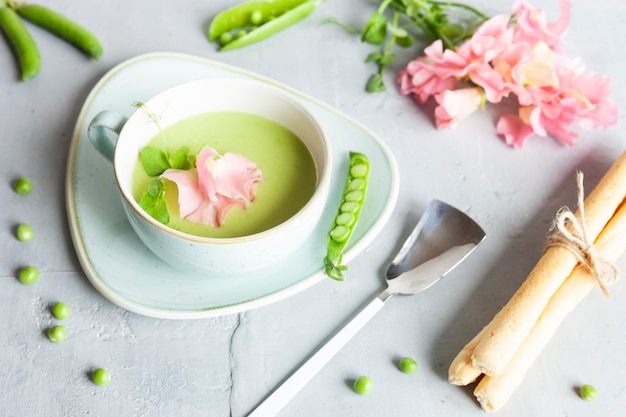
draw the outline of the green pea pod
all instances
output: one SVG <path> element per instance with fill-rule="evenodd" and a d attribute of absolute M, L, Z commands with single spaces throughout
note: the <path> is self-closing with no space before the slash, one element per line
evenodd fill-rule
<path fill-rule="evenodd" d="M 221 47 L 219 51 L 225 51 L 240 48 L 263 40 L 281 31 L 305 18 L 311 14 L 318 4 L 318 0 L 309 0 L 264 23 L 260 26 L 240 37 L 238 37 Z"/>
<path fill-rule="evenodd" d="M 356 152 L 350 152 L 349 156 L 350 158 L 347 177 L 338 211 L 329 231 L 327 239 L 327 253 L 324 259 L 325 271 L 328 276 L 336 280 L 340 281 L 344 280 L 343 272 L 348 268 L 342 262 L 343 252 L 349 241 L 358 221 L 363 206 L 366 193 L 370 169 L 370 163 L 368 158 L 364 154 Z"/>
<path fill-rule="evenodd" d="M 34 24 L 54 34 L 97 60 L 102 54 L 103 48 L 99 40 L 95 35 L 85 28 L 67 17 L 57 12 L 40 5 L 34 4 L 20 4 L 15 6 L 16 11 L 20 16 Z"/>
<path fill-rule="evenodd" d="M 0 6 L 0 27 L 1 27 L 14 50 L 20 66 L 22 81 L 27 81 L 35 77 L 39 72 L 41 64 L 41 60 L 38 47 L 26 28 L 17 15 L 14 10 L 6 6 Z"/>
<path fill-rule="evenodd" d="M 252 25 L 258 25 L 259 22 L 252 23 L 254 14 L 260 14 L 261 18 L 261 23 L 266 22 L 289 11 L 290 10 L 310 0 L 271 0 L 269 1 L 250 1 L 239 4 L 223 11 L 214 17 L 209 28 L 208 35 L 211 42 L 215 41 L 224 33 L 246 28 Z"/>

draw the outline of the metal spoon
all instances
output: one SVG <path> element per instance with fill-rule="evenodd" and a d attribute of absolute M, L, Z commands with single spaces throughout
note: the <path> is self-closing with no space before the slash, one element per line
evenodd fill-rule
<path fill-rule="evenodd" d="M 438 200 L 432 200 L 416 226 L 386 270 L 387 288 L 363 309 L 344 327 L 304 363 L 251 413 L 248 417 L 273 417 L 312 379 L 357 332 L 365 324 L 378 312 L 390 297 L 397 294 L 414 295 L 427 289 L 453 269 L 471 253 L 485 237 L 485 233 L 477 223 L 464 213 L 452 206 Z"/>

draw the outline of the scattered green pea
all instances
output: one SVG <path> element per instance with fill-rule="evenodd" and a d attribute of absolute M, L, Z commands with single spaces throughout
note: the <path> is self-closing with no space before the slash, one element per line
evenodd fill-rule
<path fill-rule="evenodd" d="M 48 330 L 48 334 L 47 332 L 48 337 L 52 342 L 57 343 L 63 342 L 66 338 L 67 337 L 67 333 L 65 327 L 60 325 L 56 325 Z"/>
<path fill-rule="evenodd" d="M 403 357 L 399 362 L 399 367 L 402 372 L 409 374 L 414 373 L 418 368 L 418 366 L 415 360 L 409 357 Z"/>
<path fill-rule="evenodd" d="M 588 384 L 584 384 L 580 389 L 580 394 L 581 398 L 587 401 L 592 401 L 597 399 L 598 395 L 597 389 L 593 386 Z"/>
<path fill-rule="evenodd" d="M 15 191 L 19 194 L 27 194 L 31 192 L 33 187 L 32 183 L 29 179 L 25 178 L 19 178 L 15 183 Z"/>
<path fill-rule="evenodd" d="M 111 377 L 110 373 L 106 370 L 102 368 L 98 368 L 93 371 L 93 372 L 91 376 L 92 381 L 97 385 L 101 386 L 106 385 L 110 382 L 111 378 Z"/>
<path fill-rule="evenodd" d="M 347 176 L 342 195 L 342 199 L 337 213 L 329 231 L 327 241 L 327 253 L 324 259 L 325 271 L 328 276 L 336 280 L 340 281 L 344 279 L 343 271 L 348 268 L 342 264 L 343 251 L 347 245 L 350 238 L 358 221 L 363 204 L 365 198 L 370 167 L 368 158 L 363 154 L 356 152 L 349 152 L 349 164 Z"/>
<path fill-rule="evenodd" d="M 16 231 L 16 235 L 17 239 L 23 242 L 26 242 L 32 240 L 34 236 L 34 232 L 33 228 L 29 225 L 25 224 L 21 224 L 17 226 Z"/>
<path fill-rule="evenodd" d="M 31 285 L 37 281 L 39 277 L 39 273 L 37 268 L 32 266 L 23 267 L 19 272 L 18 276 L 18 280 L 23 284 L 27 285 Z"/>
<path fill-rule="evenodd" d="M 67 319 L 70 315 L 70 310 L 68 306 L 64 303 L 62 302 L 58 302 L 53 305 L 52 309 L 52 313 L 55 318 L 59 320 L 63 320 Z"/>
<path fill-rule="evenodd" d="M 367 376 L 359 376 L 354 383 L 353 388 L 356 393 L 360 395 L 366 395 L 370 393 L 373 388 L 373 381 L 371 377 Z"/>

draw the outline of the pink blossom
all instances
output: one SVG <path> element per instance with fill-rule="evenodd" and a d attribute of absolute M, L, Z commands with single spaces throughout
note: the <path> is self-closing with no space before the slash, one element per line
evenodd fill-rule
<path fill-rule="evenodd" d="M 399 74 L 400 93 L 404 95 L 413 94 L 417 101 L 424 103 L 432 96 L 436 99 L 435 122 L 438 129 L 452 128 L 486 102 L 498 103 L 505 97 L 514 95 L 519 106 L 518 114 L 502 116 L 497 123 L 496 130 L 510 146 L 521 148 L 529 136 L 533 134 L 544 137 L 549 135 L 566 144 L 573 145 L 578 136 L 571 128 L 576 122 L 584 129 L 609 128 L 618 122 L 618 108 L 610 99 L 610 84 L 606 77 L 586 72 L 581 61 L 569 59 L 561 54 L 561 43 L 569 24 L 571 8 L 569 0 L 561 0 L 559 19 L 550 23 L 542 10 L 534 8 L 524 0 L 517 0 L 513 8 L 514 16 L 500 15 L 485 21 L 468 39 L 453 50 L 444 50 L 440 39 L 425 49 L 425 55 L 412 61 Z"/>
<path fill-rule="evenodd" d="M 257 185 L 262 179 L 261 172 L 254 163 L 237 154 L 227 153 L 221 156 L 212 147 L 204 147 L 197 156 L 196 167 L 189 170 L 168 169 L 160 176 L 176 183 L 178 190 L 178 198 L 180 217 L 197 223 L 208 224 L 214 227 L 220 227 L 227 213 L 234 207 L 246 208 L 255 197 Z"/>
<path fill-rule="evenodd" d="M 543 10 L 534 8 L 524 0 L 518 0 L 513 6 L 516 24 L 515 27 L 515 42 L 521 42 L 532 45 L 539 41 L 546 42 L 554 51 L 562 51 L 561 41 L 568 29 L 571 9 L 571 6 L 568 0 L 561 0 L 560 7 L 560 16 L 558 20 L 552 23 L 548 22 L 547 16 Z"/>
<path fill-rule="evenodd" d="M 438 105 L 435 110 L 435 115 L 436 125 L 438 129 L 447 129 L 456 127 L 459 121 L 467 117 L 480 107 L 484 102 L 484 94 L 480 88 L 465 88 L 456 90 L 448 90 L 435 96 Z"/>
<path fill-rule="evenodd" d="M 425 103 L 429 97 L 454 88 L 458 85 L 459 81 L 458 74 L 468 63 L 453 51 L 448 50 L 444 51 L 442 41 L 438 40 L 425 49 L 425 56 L 416 59 L 410 62 L 405 69 L 401 70 L 398 75 L 397 80 L 400 85 L 400 94 L 405 95 L 413 94 L 420 103 Z"/>
<path fill-rule="evenodd" d="M 522 148 L 526 139 L 534 133 L 532 127 L 525 123 L 516 115 L 505 115 L 499 119 L 496 125 L 496 133 L 504 137 L 506 144 L 516 148 Z"/>

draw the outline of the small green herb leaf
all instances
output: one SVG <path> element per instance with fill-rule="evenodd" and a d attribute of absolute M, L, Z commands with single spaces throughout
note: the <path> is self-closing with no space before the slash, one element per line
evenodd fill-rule
<path fill-rule="evenodd" d="M 384 53 L 376 51 L 378 52 L 373 52 L 368 55 L 365 60 L 366 63 L 373 62 L 374 62 L 378 63 L 383 56 L 383 54 Z"/>
<path fill-rule="evenodd" d="M 387 19 L 385 15 L 379 12 L 375 12 L 370 18 L 367 24 L 363 30 L 361 40 L 370 44 L 379 45 L 383 43 L 385 39 L 386 35 L 387 23 Z"/>
<path fill-rule="evenodd" d="M 396 41 L 399 46 L 404 48 L 408 48 L 412 46 L 414 44 L 414 40 L 412 36 L 408 34 L 404 37 L 400 37 L 396 38 Z"/>
<path fill-rule="evenodd" d="M 190 149 L 187 146 L 183 145 L 173 154 L 167 159 L 171 168 L 183 170 L 188 170 L 190 167 L 190 163 L 188 157 Z"/>
<path fill-rule="evenodd" d="M 140 153 L 140 158 L 142 165 L 149 176 L 157 176 L 161 175 L 164 171 L 170 168 L 170 164 L 166 155 L 162 150 L 156 147 L 152 146 L 145 146 Z"/>
<path fill-rule="evenodd" d="M 395 59 L 395 55 L 391 54 L 384 54 L 379 61 L 380 65 L 387 66 L 391 64 Z"/>
<path fill-rule="evenodd" d="M 382 92 L 386 90 L 384 83 L 383 78 L 381 74 L 374 74 L 369 79 L 366 87 L 366 91 L 371 93 L 376 92 Z"/>
<path fill-rule="evenodd" d="M 153 179 L 149 185 L 148 192 L 143 194 L 139 202 L 139 206 L 158 221 L 164 224 L 168 224 L 170 220 L 169 212 L 168 212 L 165 199 L 165 191 L 161 179 Z"/>

